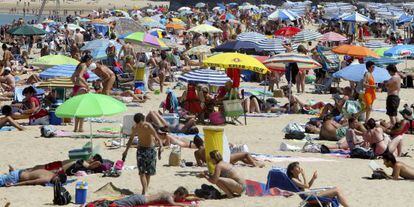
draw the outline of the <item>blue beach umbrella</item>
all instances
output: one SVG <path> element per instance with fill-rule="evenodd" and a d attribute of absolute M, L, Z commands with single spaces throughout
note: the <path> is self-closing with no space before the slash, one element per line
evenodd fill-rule
<path fill-rule="evenodd" d="M 81 49 L 83 51 L 88 50 L 90 51 L 92 56 L 95 60 L 99 60 L 107 58 L 106 50 L 109 45 L 109 44 L 111 41 L 107 39 L 97 39 L 99 40 L 95 40 L 87 42 Z M 118 54 L 122 46 L 120 44 L 113 41 L 112 41 L 116 48 Z"/>
<path fill-rule="evenodd" d="M 336 71 L 333 75 L 334 78 L 341 78 L 347 80 L 356 82 L 360 81 L 364 78 L 364 74 L 367 72 L 366 65 L 364 64 L 351 64 L 351 65 L 342 69 L 337 72 Z M 373 74 L 375 82 L 376 83 L 382 83 L 385 81 L 389 80 L 391 77 L 386 69 L 375 66 Z"/>
<path fill-rule="evenodd" d="M 50 79 L 54 78 L 63 77 L 67 78 L 72 76 L 72 75 L 75 71 L 77 66 L 73 65 L 58 65 L 56 66 L 55 66 L 45 70 L 39 74 L 39 77 L 42 79 Z M 99 77 L 97 75 L 90 71 L 88 71 L 90 76 L 91 77 L 87 80 L 90 81 L 94 81 L 99 79 Z"/>
<path fill-rule="evenodd" d="M 288 20 L 292 21 L 297 19 L 301 17 L 300 16 L 294 12 L 290 10 L 282 9 L 278 9 L 267 17 L 269 18 L 267 19 L 272 20 Z"/>
<path fill-rule="evenodd" d="M 371 61 L 375 63 L 378 66 L 385 66 L 391 64 L 395 64 L 395 65 L 403 62 L 403 61 L 398 59 L 387 57 L 373 58 L 375 57 L 367 57 L 363 60 L 365 60 L 365 62 Z"/>
<path fill-rule="evenodd" d="M 184 81 L 188 83 L 201 84 L 215 85 L 220 86 L 224 86 L 226 82 L 230 80 L 230 78 L 223 72 L 210 69 L 200 69 L 198 70 L 194 70 L 187 73 L 185 73 L 178 77 L 179 80 Z"/>
<path fill-rule="evenodd" d="M 414 45 L 397 45 L 384 52 L 384 56 L 392 57 L 396 57 L 413 56 L 414 54 Z"/>
<path fill-rule="evenodd" d="M 255 52 L 260 50 L 260 49 L 256 43 L 245 41 L 241 41 L 235 40 L 237 41 L 228 41 L 220 45 L 213 49 L 211 50 L 214 52 L 231 52 L 242 51 L 240 52 L 247 51 L 251 51 Z"/>
<path fill-rule="evenodd" d="M 348 22 L 355 22 L 362 23 L 371 22 L 373 21 L 369 18 L 357 12 L 355 12 L 350 15 L 342 18 L 343 21 Z"/>

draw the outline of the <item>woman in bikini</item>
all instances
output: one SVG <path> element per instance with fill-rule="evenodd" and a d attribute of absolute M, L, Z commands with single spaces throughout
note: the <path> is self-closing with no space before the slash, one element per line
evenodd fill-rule
<path fill-rule="evenodd" d="M 394 154 L 398 156 L 401 156 L 403 144 L 402 139 L 402 135 L 397 136 L 392 139 L 392 141 L 387 135 L 386 137 L 383 130 L 381 127 L 377 127 L 376 121 L 375 120 L 371 118 L 366 122 L 367 130 L 363 136 L 364 140 L 370 144 L 375 154 L 375 155 L 380 156 L 387 152 L 393 153 Z"/>
<path fill-rule="evenodd" d="M 89 86 L 87 82 L 87 78 L 88 80 L 90 76 L 87 71 L 88 67 L 92 64 L 92 56 L 88 54 L 87 54 L 82 57 L 82 58 L 74 73 L 72 74 L 71 79 L 74 85 L 72 95 L 74 96 L 84 94 L 89 92 Z M 83 119 L 77 118 L 75 118 L 75 123 L 74 132 L 83 132 Z"/>
<path fill-rule="evenodd" d="M 209 153 L 211 159 L 215 166 L 214 173 L 211 175 L 206 172 L 202 173 L 201 176 L 207 179 L 210 183 L 215 184 L 222 190 L 227 194 L 227 198 L 231 198 L 242 195 L 246 189 L 246 185 L 245 180 L 236 170 L 233 165 L 223 161 L 222 156 L 219 151 L 215 150 Z"/>

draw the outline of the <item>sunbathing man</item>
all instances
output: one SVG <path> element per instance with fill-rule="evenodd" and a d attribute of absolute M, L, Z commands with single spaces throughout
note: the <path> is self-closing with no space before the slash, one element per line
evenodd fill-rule
<path fill-rule="evenodd" d="M 134 115 L 134 119 L 135 125 L 132 127 L 130 139 L 129 139 L 125 150 L 122 156 L 122 160 L 126 159 L 128 151 L 136 135 L 139 139 L 137 150 L 137 164 L 139 171 L 140 178 L 142 187 L 142 194 L 145 195 L 148 190 L 148 188 L 150 181 L 150 177 L 156 173 L 156 167 L 157 153 L 155 149 L 155 142 L 157 142 L 159 147 L 158 154 L 158 159 L 161 159 L 162 142 L 158 135 L 154 129 L 151 124 L 145 121 L 145 117 L 142 113 L 138 113 Z"/>
<path fill-rule="evenodd" d="M 391 176 L 387 175 L 388 179 L 400 180 L 400 177 L 407 180 L 414 180 L 414 168 L 411 167 L 402 162 L 396 160 L 395 156 L 391 153 L 387 152 L 382 155 L 382 156 L 384 163 L 385 166 L 393 169 L 392 175 Z M 378 169 L 383 172 L 385 171 L 382 169 Z"/>
<path fill-rule="evenodd" d="M 121 199 L 113 201 L 107 201 L 106 203 L 102 203 L 106 206 L 113 206 L 111 205 L 126 207 L 132 207 L 150 204 L 153 203 L 167 203 L 172 206 L 184 206 L 182 207 L 190 206 L 194 206 L 192 205 L 179 203 L 179 201 L 181 201 L 187 197 L 189 193 L 187 189 L 183 187 L 178 187 L 174 192 L 173 194 L 166 192 L 161 192 L 157 194 L 149 195 L 141 195 L 137 194 L 131 195 Z M 100 206 L 102 205 L 98 205 L 98 207 Z"/>
<path fill-rule="evenodd" d="M 383 130 L 381 127 L 377 127 L 376 122 L 375 120 L 371 118 L 366 122 L 367 130 L 363 136 L 364 140 L 370 144 L 376 156 L 382 156 L 384 153 L 389 152 L 396 154 L 397 156 L 401 156 L 402 152 L 402 135 L 397 136 L 392 139 L 392 141 L 387 135 L 386 137 Z"/>
<path fill-rule="evenodd" d="M 259 167 L 261 168 L 265 166 L 265 164 L 253 158 L 250 154 L 251 153 L 243 152 L 239 152 L 235 153 L 230 154 L 230 163 L 233 164 L 238 163 L 236 162 L 240 161 L 244 163 L 253 167 Z M 204 141 L 199 137 L 198 136 L 194 137 L 194 144 L 197 148 L 197 149 L 194 153 L 195 158 L 198 166 L 203 166 L 206 162 L 206 157 L 204 145 Z"/>
<path fill-rule="evenodd" d="M 61 173 L 60 174 L 56 174 L 47 170 L 41 169 L 29 171 L 23 170 L 12 170 L 12 168 L 8 174 L 6 174 L 0 175 L 0 187 L 22 186 L 25 185 L 44 185 L 50 182 L 51 183 L 55 183 L 53 182 L 59 181 L 62 183 L 66 182 L 67 178 L 65 174 Z"/>
<path fill-rule="evenodd" d="M 4 105 L 1 110 L 4 117 L 0 118 L 0 129 L 7 124 L 11 124 L 9 125 L 13 126 L 19 130 L 22 131 L 24 130 L 24 128 L 12 118 L 12 107 L 8 105 Z"/>
<path fill-rule="evenodd" d="M 195 119 L 191 118 L 184 124 L 177 123 L 176 125 L 170 125 L 159 113 L 154 111 L 150 111 L 147 115 L 146 117 L 146 121 L 150 123 L 156 128 L 161 130 L 165 132 L 181 133 L 192 134 L 198 134 L 198 127 L 197 129 Z"/>
<path fill-rule="evenodd" d="M 163 132 L 157 132 L 161 140 L 162 140 L 163 146 L 170 146 L 171 144 L 180 146 L 180 147 L 184 148 L 188 148 L 197 149 L 197 148 L 193 142 L 194 141 L 188 141 L 184 139 L 180 139 L 180 138 L 170 134 Z"/>
<path fill-rule="evenodd" d="M 342 138 L 345 137 L 346 129 L 346 127 L 344 127 L 333 119 L 333 116 L 329 114 L 330 115 L 325 116 L 323 120 L 322 126 L 319 134 L 320 136 L 320 140 L 337 141 L 338 141 Z"/>

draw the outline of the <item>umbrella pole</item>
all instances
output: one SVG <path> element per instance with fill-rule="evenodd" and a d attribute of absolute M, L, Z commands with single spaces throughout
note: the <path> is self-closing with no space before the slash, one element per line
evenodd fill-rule
<path fill-rule="evenodd" d="M 91 149 L 93 149 L 93 144 L 92 139 L 93 141 L 92 137 L 93 139 L 92 128 L 92 122 L 89 118 L 90 132 L 90 137 Z"/>
<path fill-rule="evenodd" d="M 289 92 L 288 99 L 289 99 L 288 102 L 289 100 L 288 104 L 289 102 L 288 107 L 288 113 L 290 113 L 291 109 L 291 105 L 290 100 L 291 102 L 291 97 L 292 89 L 291 91 L 292 83 L 292 72 L 290 69 L 289 74 L 290 79 L 289 83 L 289 87 L 287 88 L 289 88 L 288 92 L 289 90 L 288 94 Z"/>

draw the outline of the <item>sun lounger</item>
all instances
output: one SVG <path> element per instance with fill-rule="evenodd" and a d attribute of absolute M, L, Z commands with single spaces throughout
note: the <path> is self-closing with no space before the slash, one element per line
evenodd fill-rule
<path fill-rule="evenodd" d="M 339 204 L 336 198 L 331 199 L 331 198 L 317 196 L 318 193 L 326 190 L 326 188 L 322 189 L 313 189 L 306 191 L 301 191 L 291 180 L 284 172 L 279 169 L 271 169 L 268 174 L 267 189 L 275 187 L 298 194 L 302 198 L 303 202 L 301 202 L 299 206 L 303 207 L 313 205 L 317 205 L 323 207 L 323 204 L 329 204 L 333 207 L 339 207 Z"/>

